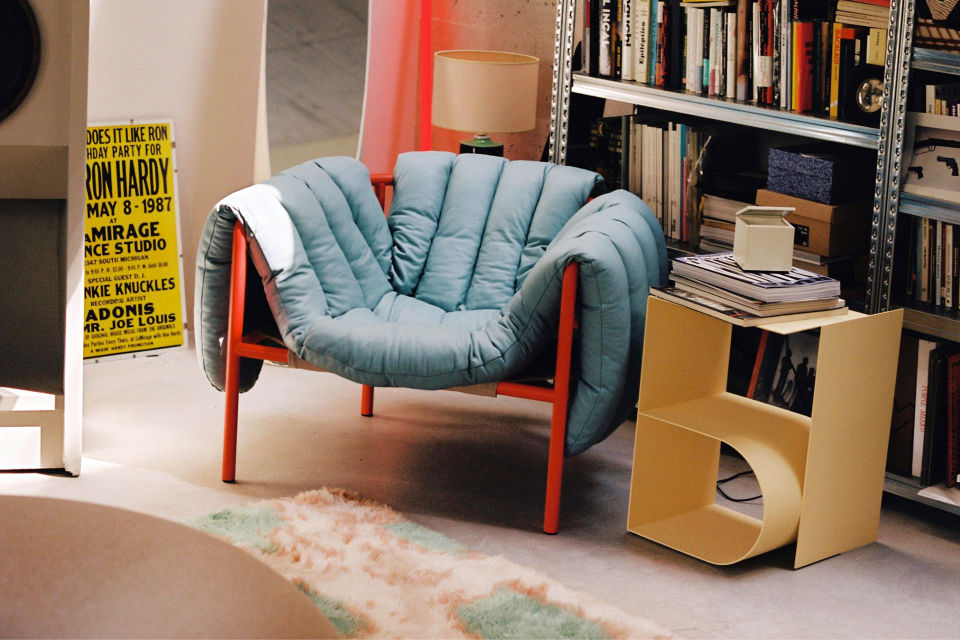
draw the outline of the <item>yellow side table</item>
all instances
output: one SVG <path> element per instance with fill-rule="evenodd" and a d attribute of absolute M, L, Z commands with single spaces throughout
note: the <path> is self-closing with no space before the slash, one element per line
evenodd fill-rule
<path fill-rule="evenodd" d="M 903 310 L 871 315 L 856 313 L 760 326 L 759 328 L 786 335 L 820 327 L 815 391 L 810 417 L 726 392 L 732 324 L 661 299 L 650 297 L 648 304 L 627 530 L 710 563 L 728 565 L 796 541 L 796 568 L 875 541 L 877 535 Z M 754 518 L 715 503 L 721 442 L 728 444 L 741 454 L 754 471 L 763 497 L 763 519 Z"/>

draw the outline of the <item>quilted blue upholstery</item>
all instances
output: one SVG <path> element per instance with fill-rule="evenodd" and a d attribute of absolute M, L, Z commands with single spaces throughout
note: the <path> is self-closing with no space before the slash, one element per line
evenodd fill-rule
<path fill-rule="evenodd" d="M 586 202 L 601 179 L 592 172 L 553 164 L 438 152 L 401 154 L 394 172 L 395 187 L 388 219 L 384 217 L 371 188 L 366 168 L 356 160 L 340 157 L 310 161 L 227 197 L 211 211 L 199 247 L 195 328 L 199 358 L 211 384 L 222 390 L 224 382 L 223 338 L 227 327 L 231 232 L 235 219 L 244 224 L 265 295 L 248 288 L 248 316 L 255 322 L 258 300 L 263 298 L 286 346 L 309 362 L 362 384 L 433 389 L 503 380 L 534 366 L 555 346 L 562 273 L 569 261 L 580 262 L 578 309 L 580 324 L 566 446 L 570 456 L 601 440 L 622 422 L 635 401 L 648 288 L 666 282 L 667 260 L 661 229 L 649 209 L 634 195 L 620 190 Z M 258 375 L 261 362 L 243 359 L 240 389 L 250 389 Z"/>

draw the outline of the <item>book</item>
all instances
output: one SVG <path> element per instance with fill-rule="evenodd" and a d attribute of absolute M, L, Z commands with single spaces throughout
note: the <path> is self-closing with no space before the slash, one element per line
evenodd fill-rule
<path fill-rule="evenodd" d="M 840 284 L 838 280 L 794 267 L 788 272 L 748 272 L 741 269 L 734 259 L 731 251 L 712 254 L 684 256 L 676 258 L 672 261 L 672 271 L 691 280 L 705 282 L 729 291 L 766 302 L 836 297 L 840 297 Z"/>
<path fill-rule="evenodd" d="M 599 7 L 601 0 L 585 0 L 583 11 L 584 32 L 582 50 L 583 59 L 582 68 L 589 74 L 595 76 L 599 75 L 599 24 L 600 12 Z"/>
<path fill-rule="evenodd" d="M 787 336 L 763 330 L 754 365 L 747 393 L 747 397 L 763 402 L 770 402 L 772 398 L 775 384 L 777 371 L 780 364 L 780 356 Z"/>
<path fill-rule="evenodd" d="M 623 5 L 626 0 L 612 0 L 611 40 L 611 77 L 616 78 L 620 78 L 623 62 Z"/>
<path fill-rule="evenodd" d="M 646 84 L 649 79 L 649 67 L 648 62 L 649 58 L 650 12 L 650 0 L 631 0 L 633 4 L 631 11 L 635 26 L 634 31 L 635 44 L 634 49 L 635 54 L 634 65 L 634 81 Z"/>
<path fill-rule="evenodd" d="M 837 311 L 845 306 L 845 301 L 840 297 L 778 302 L 765 302 L 748 297 L 737 295 L 720 288 L 704 283 L 691 280 L 672 273 L 670 277 L 676 288 L 691 292 L 729 305 L 755 315 L 767 317 L 795 313 L 800 313 L 816 311 L 836 311 L 838 316 L 844 312 Z"/>
<path fill-rule="evenodd" d="M 945 456 L 934 456 L 935 452 L 945 452 L 945 432 L 944 427 L 946 404 L 944 398 L 945 386 L 944 382 L 946 350 L 946 344 L 938 344 L 930 353 L 929 357 L 927 379 L 927 394 L 921 458 L 920 479 L 922 485 L 927 486 L 940 482 L 944 477 L 944 468 Z"/>
<path fill-rule="evenodd" d="M 657 297 L 729 322 L 734 325 L 744 327 L 752 327 L 769 324 L 804 320 L 811 318 L 846 314 L 847 308 L 843 308 L 828 311 L 796 313 L 765 317 L 756 315 L 701 295 L 675 287 L 650 288 L 650 295 Z"/>
<path fill-rule="evenodd" d="M 785 72 L 791 65 L 789 31 L 790 27 L 789 16 L 789 2 L 785 0 L 773 0 L 773 21 L 772 25 L 774 36 L 773 61 L 773 94 L 774 104 L 782 108 L 788 108 L 790 87 L 789 74 Z"/>
<path fill-rule="evenodd" d="M 737 6 L 736 31 L 737 48 L 736 53 L 736 100 L 745 101 L 751 94 L 750 77 L 751 55 L 748 41 L 750 8 L 750 0 L 738 0 Z"/>
<path fill-rule="evenodd" d="M 726 84 L 724 97 L 728 99 L 735 99 L 736 95 L 736 67 L 737 45 L 736 32 L 737 16 L 736 12 L 731 10 L 724 13 L 726 26 L 725 35 L 725 72 Z"/>
<path fill-rule="evenodd" d="M 917 345 L 916 376 L 914 425 L 912 446 L 911 465 L 911 476 L 921 478 L 923 463 L 923 447 L 927 418 L 929 369 L 931 358 L 931 354 L 937 345 L 936 341 L 920 338 Z"/>
<path fill-rule="evenodd" d="M 660 35 L 660 24 L 662 20 L 662 12 L 663 0 L 651 0 L 649 16 L 648 49 L 648 85 L 656 85 L 658 45 L 658 39 Z"/>
<path fill-rule="evenodd" d="M 883 17 L 857 12 L 837 10 L 835 17 L 836 21 L 846 24 L 855 25 L 885 29 L 888 27 L 888 17 Z"/>
<path fill-rule="evenodd" d="M 666 87 L 667 77 L 667 52 L 669 45 L 667 42 L 667 35 L 669 32 L 669 23 L 670 19 L 669 6 L 669 0 L 658 0 L 656 37 L 654 63 L 654 77 L 651 83 L 658 87 Z"/>
<path fill-rule="evenodd" d="M 887 470 L 905 476 L 911 476 L 912 454 L 916 412 L 917 366 L 919 336 L 909 333 L 904 333 L 901 338 L 899 352 L 897 376 L 894 391 L 894 399 L 888 447 Z"/>
<path fill-rule="evenodd" d="M 831 58 L 828 113 L 831 118 L 837 118 L 839 114 L 839 102 L 841 90 L 853 65 L 853 47 L 852 42 L 857 36 L 857 29 L 837 22 L 832 24 L 832 31 Z"/>
<path fill-rule="evenodd" d="M 703 58 L 696 53 L 702 49 L 699 40 L 703 10 L 686 6 L 686 40 L 687 46 L 685 60 L 684 87 L 687 92 L 700 93 L 702 72 L 701 67 Z"/>
<path fill-rule="evenodd" d="M 630 81 L 635 80 L 635 70 L 634 65 L 635 61 L 634 42 L 635 35 L 634 30 L 635 25 L 633 17 L 633 8 L 634 4 L 633 0 L 620 0 L 621 4 L 621 18 L 620 22 L 621 26 L 620 30 L 622 42 L 621 49 L 621 65 L 620 76 L 621 80 Z"/>
<path fill-rule="evenodd" d="M 889 14 L 889 3 L 885 4 L 878 4 L 866 2 L 862 0 L 837 0 L 837 11 L 846 11 L 854 13 L 861 13 L 867 15 L 884 17 L 885 19 Z"/>
<path fill-rule="evenodd" d="M 731 330 L 730 354 L 727 379 L 727 392 L 739 395 L 765 403 L 771 395 L 774 377 L 780 360 L 784 336 L 767 330 L 733 325 Z"/>
<path fill-rule="evenodd" d="M 756 98 L 758 104 L 773 104 L 773 61 L 774 41 L 772 28 L 773 16 L 771 0 L 758 0 L 756 4 L 757 8 L 754 15 L 758 21 L 754 29 L 757 39 L 755 46 L 755 71 L 754 84 L 757 89 Z"/>
<path fill-rule="evenodd" d="M 801 112 L 811 111 L 813 107 L 814 77 L 814 23 L 810 21 L 794 22 L 794 99 L 793 110 Z"/>
<path fill-rule="evenodd" d="M 664 87 L 672 89 L 682 89 L 684 70 L 683 64 L 684 52 L 684 12 L 681 7 L 681 0 L 667 0 L 667 21 L 665 27 L 666 46 L 664 52 L 666 56 L 664 74 Z"/>
<path fill-rule="evenodd" d="M 886 29 L 878 28 L 870 28 L 868 35 L 866 53 L 866 63 L 881 66 L 885 65 L 886 51 L 886 38 L 887 34 Z"/>
<path fill-rule="evenodd" d="M 947 357 L 946 364 L 946 406 L 946 437 L 947 441 L 945 471 L 945 482 L 947 487 L 953 487 L 957 485 L 960 472 L 960 353 L 952 353 Z"/>
<path fill-rule="evenodd" d="M 833 0 L 790 0 L 791 4 L 791 21 L 831 20 L 831 13 L 835 8 L 837 3 Z"/>
<path fill-rule="evenodd" d="M 807 416 L 811 415 L 818 360 L 819 342 L 819 333 L 815 330 L 784 335 L 773 380 L 773 386 L 766 402 Z"/>
<path fill-rule="evenodd" d="M 594 0 L 598 5 L 599 11 L 597 47 L 598 53 L 597 75 L 604 77 L 612 77 L 614 73 L 613 59 L 614 15 L 614 0 Z"/>

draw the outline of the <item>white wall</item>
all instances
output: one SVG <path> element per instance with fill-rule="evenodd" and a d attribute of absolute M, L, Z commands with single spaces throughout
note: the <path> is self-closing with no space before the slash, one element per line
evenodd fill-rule
<path fill-rule="evenodd" d="M 91 0 L 88 106 L 88 123 L 170 117 L 174 121 L 180 225 L 187 321 L 192 322 L 196 251 L 204 221 L 213 205 L 224 196 L 267 176 L 269 168 L 262 82 L 267 0 Z"/>

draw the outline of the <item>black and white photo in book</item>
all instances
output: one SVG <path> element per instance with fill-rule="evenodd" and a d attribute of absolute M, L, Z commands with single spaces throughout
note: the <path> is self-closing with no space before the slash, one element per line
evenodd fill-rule
<path fill-rule="evenodd" d="M 951 116 L 910 112 L 908 116 L 905 146 L 909 151 L 909 160 L 905 165 L 903 180 L 903 191 L 909 193 L 956 203 L 960 203 L 960 118 Z"/>
<path fill-rule="evenodd" d="M 807 416 L 811 416 L 813 395 L 816 378 L 817 356 L 819 344 L 819 336 L 817 331 L 808 331 L 783 336 L 779 359 L 771 381 L 772 385 L 767 396 L 764 400 L 768 403 Z"/>

